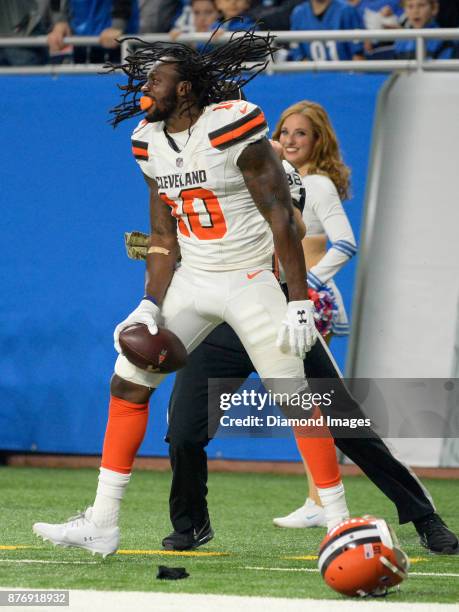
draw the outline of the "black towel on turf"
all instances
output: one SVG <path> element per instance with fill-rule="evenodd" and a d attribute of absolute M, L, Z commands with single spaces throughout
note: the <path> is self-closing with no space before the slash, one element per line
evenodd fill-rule
<path fill-rule="evenodd" d="M 185 568 L 176 568 L 159 565 L 158 568 L 157 579 L 176 580 L 185 578 L 189 576 L 189 573 L 186 572 Z"/>

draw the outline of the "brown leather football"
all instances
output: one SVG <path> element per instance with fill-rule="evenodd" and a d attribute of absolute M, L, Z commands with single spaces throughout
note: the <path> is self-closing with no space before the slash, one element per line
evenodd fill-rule
<path fill-rule="evenodd" d="M 159 327 L 159 332 L 155 335 L 150 334 L 146 325 L 140 323 L 136 323 L 127 327 L 120 332 L 119 341 L 123 353 L 130 362 L 142 369 L 152 372 L 157 372 L 166 373 L 173 372 L 181 368 L 186 364 L 187 354 L 185 347 L 178 337 L 166 328 Z"/>

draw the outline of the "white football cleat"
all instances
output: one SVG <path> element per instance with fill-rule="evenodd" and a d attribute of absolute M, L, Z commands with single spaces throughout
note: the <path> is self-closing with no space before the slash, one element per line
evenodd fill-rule
<path fill-rule="evenodd" d="M 119 545 L 119 527 L 103 528 L 99 527 L 91 520 L 92 512 L 92 507 L 89 507 L 83 512 L 71 518 L 66 522 L 61 524 L 37 523 L 33 524 L 33 532 L 44 540 L 48 540 L 55 545 L 66 547 L 74 547 L 86 549 L 94 554 L 101 554 L 104 558 L 116 552 Z"/>
<path fill-rule="evenodd" d="M 322 527 L 326 527 L 326 523 L 324 509 L 309 498 L 308 498 L 303 506 L 284 517 L 273 518 L 274 525 L 285 528 L 301 528 Z"/>

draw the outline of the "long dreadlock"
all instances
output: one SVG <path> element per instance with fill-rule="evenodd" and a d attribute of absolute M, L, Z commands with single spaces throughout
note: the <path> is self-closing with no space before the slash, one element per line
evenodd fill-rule
<path fill-rule="evenodd" d="M 110 123 L 115 127 L 124 120 L 142 114 L 139 104 L 141 89 L 147 79 L 148 72 L 157 61 L 176 64 L 179 78 L 191 82 L 191 89 L 194 99 L 190 104 L 197 104 L 200 109 L 211 103 L 217 103 L 228 99 L 234 93 L 234 98 L 238 98 L 240 89 L 266 68 L 275 51 L 273 35 L 256 35 L 255 26 L 247 31 L 234 31 L 228 42 L 213 47 L 213 39 L 218 29 L 214 32 L 202 50 L 198 51 L 179 42 L 161 42 L 147 43 L 136 37 L 127 39 L 135 41 L 138 46 L 132 54 L 127 56 L 124 64 L 118 66 L 111 64 L 107 64 L 108 72 L 122 71 L 128 78 L 128 85 L 118 85 L 122 92 L 120 103 L 109 111 L 112 116 Z M 250 73 L 244 72 L 247 68 L 247 64 L 251 64 Z"/>

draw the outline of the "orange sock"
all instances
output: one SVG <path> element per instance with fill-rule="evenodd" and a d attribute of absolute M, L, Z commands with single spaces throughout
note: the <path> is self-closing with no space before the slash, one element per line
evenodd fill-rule
<path fill-rule="evenodd" d="M 298 449 L 302 457 L 309 467 L 314 482 L 318 488 L 327 488 L 335 486 L 341 482 L 341 477 L 337 460 L 334 442 L 327 425 L 320 426 L 294 427 L 294 433 Z M 315 420 L 321 414 L 319 410 L 315 410 L 312 416 Z"/>
<path fill-rule="evenodd" d="M 111 395 L 109 407 L 109 415 L 105 434 L 101 466 L 109 470 L 126 474 L 131 472 L 136 454 L 144 437 L 148 420 L 148 403 L 142 404 L 137 404 L 115 397 Z"/>

